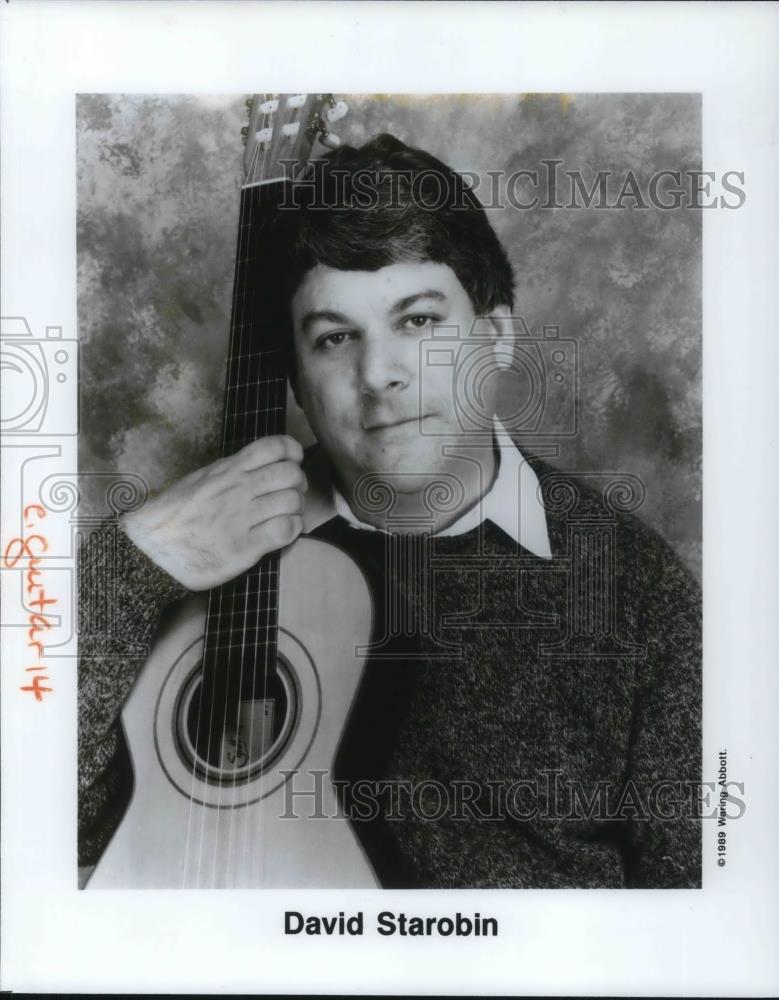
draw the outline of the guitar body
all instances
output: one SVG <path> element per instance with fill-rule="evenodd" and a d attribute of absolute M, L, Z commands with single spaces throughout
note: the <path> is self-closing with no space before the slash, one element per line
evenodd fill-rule
<path fill-rule="evenodd" d="M 362 673 L 364 663 L 354 650 L 369 643 L 372 613 L 371 598 L 362 573 L 344 553 L 329 544 L 303 537 L 280 556 L 278 663 L 273 691 L 261 691 L 243 705 L 215 762 L 199 759 L 190 724 L 201 681 L 206 595 L 185 601 L 168 620 L 130 694 L 122 715 L 134 771 L 134 792 L 126 814 L 88 882 L 88 888 L 376 888 L 378 884 L 347 819 L 340 813 L 331 780 L 334 759 Z"/>

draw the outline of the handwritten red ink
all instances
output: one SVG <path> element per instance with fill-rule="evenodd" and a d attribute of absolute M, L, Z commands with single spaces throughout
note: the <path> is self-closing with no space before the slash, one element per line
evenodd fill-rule
<path fill-rule="evenodd" d="M 30 504 L 25 507 L 23 511 L 23 516 L 26 522 L 30 515 L 27 513 L 31 510 L 35 511 L 37 517 L 41 520 L 45 518 L 46 514 L 45 508 L 37 504 Z M 26 526 L 31 527 L 33 523 L 27 523 Z"/>
<path fill-rule="evenodd" d="M 45 552 L 48 548 L 48 544 L 46 540 L 42 535 L 35 534 L 24 538 L 15 538 L 10 541 L 7 546 L 4 555 L 4 561 L 6 568 L 14 568 L 21 558 L 26 556 L 35 566 L 41 559 L 33 553 L 30 548 L 30 544 L 34 542 L 42 547 L 40 551 Z M 11 551 L 14 546 L 19 547 L 15 555 L 11 556 Z"/>
<path fill-rule="evenodd" d="M 29 685 L 20 686 L 20 690 L 33 693 L 37 702 L 43 701 L 43 692 L 48 693 L 52 693 L 54 688 L 43 686 L 40 682 L 50 679 L 44 675 L 36 674 L 32 679 L 32 683 Z"/>
<path fill-rule="evenodd" d="M 4 568 L 11 569 L 17 567 L 21 560 L 26 559 L 25 576 L 26 593 L 30 595 L 37 591 L 35 599 L 28 602 L 30 608 L 37 609 L 28 615 L 27 646 L 34 650 L 38 659 L 44 659 L 44 645 L 35 638 L 38 633 L 47 631 L 54 627 L 46 613 L 46 608 L 59 602 L 54 598 L 47 597 L 44 587 L 40 580 L 43 571 L 39 568 L 41 554 L 48 550 L 48 542 L 44 535 L 36 533 L 27 536 L 14 538 L 7 544 L 3 557 Z M 44 665 L 25 667 L 25 672 L 35 673 L 29 684 L 20 686 L 20 690 L 34 695 L 36 701 L 42 701 L 44 693 L 51 693 L 53 688 L 43 685 L 42 681 L 49 681 L 50 677 L 40 672 L 47 669 Z M 36 520 L 43 520 L 47 514 L 45 508 L 37 504 L 29 504 L 22 509 L 26 528 L 33 528 Z"/>

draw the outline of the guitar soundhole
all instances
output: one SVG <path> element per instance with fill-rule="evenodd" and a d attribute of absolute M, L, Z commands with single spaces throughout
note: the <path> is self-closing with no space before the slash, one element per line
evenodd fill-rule
<path fill-rule="evenodd" d="M 204 692 L 201 669 L 194 671 L 181 693 L 176 713 L 177 745 L 185 764 L 201 778 L 212 783 L 235 783 L 249 781 L 262 774 L 281 753 L 291 738 L 297 719 L 298 699 L 293 677 L 286 663 L 280 658 L 276 670 L 261 690 L 226 705 L 214 699 L 207 685 Z"/>

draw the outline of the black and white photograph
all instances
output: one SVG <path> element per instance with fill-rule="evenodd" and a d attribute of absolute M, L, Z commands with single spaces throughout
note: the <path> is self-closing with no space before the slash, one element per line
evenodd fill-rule
<path fill-rule="evenodd" d="M 234 100 L 86 95 L 78 97 L 81 392 L 80 478 L 102 472 L 115 499 L 125 473 L 127 509 L 95 527 L 80 555 L 80 864 L 98 863 L 88 887 L 160 888 L 379 886 L 402 888 L 696 887 L 700 885 L 701 677 L 701 287 L 700 100 L 694 95 L 255 95 Z M 163 613 L 172 620 L 157 644 L 152 638 Z M 744 197 L 732 176 L 722 197 Z"/>
<path fill-rule="evenodd" d="M 382 995 L 774 995 L 779 982 L 774 834 L 776 527 L 774 276 L 779 216 L 775 177 L 777 7 L 762 3 L 343 3 L 11 0 L 0 9 L 2 501 L 2 989 L 25 992 Z"/>

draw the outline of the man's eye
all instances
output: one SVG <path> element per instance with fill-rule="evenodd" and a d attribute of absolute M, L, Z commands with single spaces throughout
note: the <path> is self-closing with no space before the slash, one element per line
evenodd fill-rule
<path fill-rule="evenodd" d="M 325 350 L 340 346 L 349 338 L 350 334 L 344 331 L 340 331 L 324 335 L 317 340 L 316 346 Z"/>
<path fill-rule="evenodd" d="M 404 322 L 408 325 L 415 329 L 424 329 L 432 324 L 436 321 L 437 317 L 423 314 L 416 314 L 406 318 Z"/>

